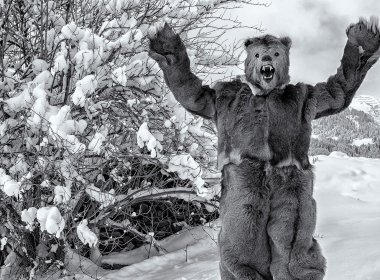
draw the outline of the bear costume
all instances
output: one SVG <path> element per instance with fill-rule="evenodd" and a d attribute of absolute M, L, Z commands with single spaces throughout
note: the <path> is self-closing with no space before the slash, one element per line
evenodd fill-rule
<path fill-rule="evenodd" d="M 214 122 L 218 132 L 218 166 L 222 172 L 222 187 L 220 205 L 221 229 L 219 238 L 221 280 L 273 279 L 278 280 L 322 280 L 325 272 L 325 261 L 317 241 L 313 238 L 316 222 L 316 206 L 313 197 L 313 170 L 308 158 L 312 120 L 340 112 L 348 107 L 367 72 L 380 56 L 380 33 L 377 20 L 372 17 L 369 22 L 363 19 L 347 28 L 348 38 L 338 72 L 326 81 L 313 86 L 301 83 L 295 85 L 289 84 L 289 51 L 292 41 L 287 37 L 279 38 L 269 35 L 249 39 L 245 41 L 247 56 L 245 64 L 245 77 L 228 82 L 221 82 L 210 88 L 191 72 L 189 59 L 184 44 L 167 23 L 155 35 L 150 37 L 150 56 L 158 62 L 164 74 L 165 81 L 177 100 L 189 111 Z"/>

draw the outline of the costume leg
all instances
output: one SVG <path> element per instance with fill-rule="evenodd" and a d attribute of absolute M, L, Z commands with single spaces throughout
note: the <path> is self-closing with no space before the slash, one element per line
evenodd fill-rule
<path fill-rule="evenodd" d="M 271 272 L 275 280 L 320 280 L 324 278 L 325 265 L 325 261 L 316 240 L 313 238 L 316 222 L 316 208 L 315 201 L 312 196 L 313 190 L 313 175 L 312 170 L 299 170 L 295 167 L 274 168 L 270 168 L 267 174 L 268 185 L 271 187 L 271 207 L 270 216 L 267 229 L 270 240 L 272 256 L 271 267 Z"/>
<path fill-rule="evenodd" d="M 222 191 L 220 206 L 220 215 L 222 223 L 222 227 L 219 237 L 219 244 L 221 263 L 220 267 L 221 271 L 222 280 L 230 279 L 243 280 L 264 280 L 271 279 L 269 268 L 270 262 L 270 250 L 268 236 L 266 231 L 266 227 L 269 216 L 269 189 L 265 184 L 265 167 L 263 162 L 249 160 L 245 160 L 239 165 L 229 164 L 225 166 L 223 170 Z"/>

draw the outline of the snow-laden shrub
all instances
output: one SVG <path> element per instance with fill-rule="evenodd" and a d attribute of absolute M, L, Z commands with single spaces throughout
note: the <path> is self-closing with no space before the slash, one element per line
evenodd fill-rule
<path fill-rule="evenodd" d="M 129 249 L 145 242 L 153 242 L 179 230 L 178 225 L 202 223 L 211 218 L 206 214 L 215 211 L 214 190 L 205 183 L 205 177 L 212 177 L 216 154 L 214 128 L 183 109 L 165 86 L 161 72 L 155 61 L 149 58 L 147 34 L 156 31 L 165 21 L 169 22 L 183 38 L 188 50 L 193 70 L 204 77 L 218 66 L 238 63 L 233 54 L 215 41 L 224 33 L 213 22 L 213 17 L 227 6 L 241 1 L 223 0 L 181 0 L 159 1 L 136 0 L 32 1 L 22 0 L 15 3 L 6 0 L 0 7 L 2 38 L 0 74 L 1 109 L 0 122 L 0 214 L 1 262 L 14 262 L 15 271 L 9 268 L 0 269 L 0 279 L 16 271 L 31 279 L 52 264 L 62 267 L 71 267 L 70 260 L 64 259 L 64 253 L 74 249 L 82 256 L 89 257 L 99 265 L 100 254 Z M 230 21 L 232 27 L 237 26 L 237 22 Z M 147 216 L 155 216 L 150 222 Z"/>

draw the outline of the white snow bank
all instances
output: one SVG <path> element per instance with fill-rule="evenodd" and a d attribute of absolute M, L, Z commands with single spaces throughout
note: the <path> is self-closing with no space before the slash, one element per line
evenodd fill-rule
<path fill-rule="evenodd" d="M 102 263 L 106 264 L 119 263 L 126 265 L 132 265 L 123 269 L 118 272 L 109 274 L 105 279 L 126 279 L 130 277 L 134 279 L 182 279 L 174 277 L 174 275 L 181 276 L 185 276 L 181 269 L 192 263 L 194 268 L 197 264 L 195 263 L 201 259 L 206 260 L 207 255 L 211 259 L 212 267 L 218 266 L 218 257 L 216 251 L 217 236 L 220 228 L 219 222 L 215 222 L 207 226 L 201 226 L 194 228 L 186 228 L 174 235 L 168 237 L 158 242 L 162 250 L 158 251 L 149 244 L 128 252 L 111 254 L 102 258 Z M 199 257 L 201 253 L 204 257 Z M 156 278 L 160 274 L 161 278 Z M 135 263 L 144 260 L 143 262 Z M 199 279 L 206 279 L 204 278 L 196 278 Z M 149 260 L 145 260 L 149 257 Z"/>
<path fill-rule="evenodd" d="M 369 145 L 374 144 L 373 139 L 371 138 L 364 138 L 362 139 L 354 139 L 352 143 L 352 145 L 356 146 Z"/>
<path fill-rule="evenodd" d="M 380 231 L 380 159 L 354 158 L 333 158 L 325 156 L 318 156 L 319 160 L 316 164 L 316 184 L 315 197 L 317 201 L 318 215 L 317 236 L 321 237 L 320 241 L 327 260 L 327 271 L 326 280 L 341 280 L 345 279 L 360 280 L 366 279 L 371 280 L 379 279 L 380 271 L 380 248 L 378 244 L 378 238 Z"/>

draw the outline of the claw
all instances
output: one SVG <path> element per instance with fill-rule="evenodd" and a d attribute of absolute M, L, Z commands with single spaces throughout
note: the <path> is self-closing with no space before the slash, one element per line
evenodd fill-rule
<path fill-rule="evenodd" d="M 374 16 L 371 16 L 369 20 L 365 19 L 367 18 L 361 17 L 359 19 L 359 23 L 361 23 L 366 26 L 368 30 L 374 32 L 372 33 L 376 33 L 380 32 L 379 25 L 379 21 L 378 17 Z"/>
<path fill-rule="evenodd" d="M 379 18 L 375 16 L 371 16 L 370 19 L 371 26 L 372 28 L 372 32 L 375 33 L 379 32 Z"/>
<path fill-rule="evenodd" d="M 359 22 L 363 24 L 367 29 L 367 30 L 371 31 L 372 29 L 372 23 L 370 18 L 369 22 L 366 18 L 363 17 L 360 17 L 360 18 Z"/>
<path fill-rule="evenodd" d="M 359 19 L 359 23 L 363 24 L 363 25 L 367 26 L 368 22 L 367 24 L 367 19 L 363 17 L 360 17 Z"/>
<path fill-rule="evenodd" d="M 163 21 L 158 21 L 160 22 L 157 22 L 153 25 L 149 27 L 147 34 L 149 39 L 155 39 L 157 37 L 157 33 L 162 31 L 168 24 L 167 23 Z"/>

